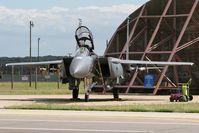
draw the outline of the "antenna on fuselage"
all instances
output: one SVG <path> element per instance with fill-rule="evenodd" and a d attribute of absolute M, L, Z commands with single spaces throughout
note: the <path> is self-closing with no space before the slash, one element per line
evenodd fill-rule
<path fill-rule="evenodd" d="M 82 19 L 80 18 L 78 18 L 79 22 L 78 27 L 82 26 Z"/>
<path fill-rule="evenodd" d="M 77 42 L 76 50 L 81 47 L 86 47 L 89 51 L 93 51 L 94 49 L 93 36 L 91 32 L 86 26 L 82 26 L 82 19 L 80 18 L 78 18 L 79 22 L 78 27 L 76 30 L 75 34 L 75 38 Z"/>
<path fill-rule="evenodd" d="M 81 18 L 77 19 L 79 20 L 78 28 L 82 26 L 82 19 Z M 78 34 L 81 34 L 82 30 L 81 31 L 81 27 L 78 32 Z"/>
<path fill-rule="evenodd" d="M 82 19 L 80 18 L 78 18 L 79 23 L 78 24 L 78 28 L 82 26 Z M 76 47 L 76 51 L 79 47 L 79 44 L 77 42 Z M 81 30 L 78 32 L 81 33 Z"/>

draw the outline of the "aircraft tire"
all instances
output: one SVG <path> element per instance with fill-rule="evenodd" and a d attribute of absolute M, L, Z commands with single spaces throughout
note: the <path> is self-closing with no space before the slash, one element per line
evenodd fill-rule
<path fill-rule="evenodd" d="M 189 101 L 192 101 L 193 100 L 193 96 L 191 95 L 189 95 Z"/>
<path fill-rule="evenodd" d="M 115 99 L 119 99 L 119 89 L 117 88 L 113 88 L 113 98 Z"/>
<path fill-rule="evenodd" d="M 174 102 L 174 100 L 171 96 L 169 99 L 170 99 L 170 102 Z"/>
<path fill-rule="evenodd" d="M 188 102 L 188 100 L 186 96 L 180 96 L 179 101 L 180 102 Z"/>
<path fill-rule="evenodd" d="M 85 94 L 85 102 L 88 102 L 89 100 L 89 95 L 87 94 Z"/>
<path fill-rule="evenodd" d="M 73 99 L 78 99 L 79 89 L 77 88 L 75 90 L 74 88 L 72 93 L 73 95 Z"/>

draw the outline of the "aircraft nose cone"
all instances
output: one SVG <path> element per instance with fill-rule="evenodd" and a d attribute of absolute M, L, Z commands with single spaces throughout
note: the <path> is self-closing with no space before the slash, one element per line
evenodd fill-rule
<path fill-rule="evenodd" d="M 84 67 L 83 69 L 82 65 L 74 65 L 76 66 L 72 65 L 74 67 L 71 67 L 70 72 L 70 73 L 73 77 L 78 78 L 83 77 L 80 75 L 82 75 Z"/>
<path fill-rule="evenodd" d="M 92 69 L 93 63 L 92 59 L 87 57 L 88 58 L 84 57 L 77 57 L 73 59 L 73 62 L 72 60 L 69 70 L 70 68 L 70 74 L 75 78 L 80 78 L 78 79 L 84 78 L 89 74 Z"/>

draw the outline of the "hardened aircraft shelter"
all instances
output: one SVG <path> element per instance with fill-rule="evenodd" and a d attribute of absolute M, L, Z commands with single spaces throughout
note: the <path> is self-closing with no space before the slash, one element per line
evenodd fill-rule
<path fill-rule="evenodd" d="M 146 68 L 144 71 L 140 70 L 138 66 L 134 66 L 136 70 L 132 70 L 129 80 L 125 81 L 125 83 L 117 86 L 124 89 L 126 93 L 131 92 L 135 90 L 141 90 L 146 89 L 144 86 L 144 77 L 146 74 L 150 74 L 154 76 L 154 84 L 151 91 L 155 94 L 161 90 L 174 88 L 178 87 L 180 83 L 185 83 L 192 77 L 192 88 L 198 93 L 197 88 L 199 80 L 199 66 L 198 68 L 199 60 L 199 0 L 150 0 L 134 12 L 128 16 L 126 20 L 119 26 L 110 40 L 105 51 L 104 56 L 108 57 L 111 56 L 123 59 L 143 60 L 154 61 L 184 61 L 195 62 L 194 66 L 177 66 L 169 66 L 157 67 L 153 65 L 151 66 L 145 66 Z"/>

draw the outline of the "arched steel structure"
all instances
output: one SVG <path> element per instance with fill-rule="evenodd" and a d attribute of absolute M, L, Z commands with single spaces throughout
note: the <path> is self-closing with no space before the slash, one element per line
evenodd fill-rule
<path fill-rule="evenodd" d="M 105 51 L 104 56 L 112 56 L 125 59 L 127 55 L 126 52 L 129 48 L 129 59 L 147 60 L 160 61 L 191 61 L 195 63 L 195 64 L 190 71 L 190 67 L 171 67 L 167 66 L 154 70 L 150 70 L 142 72 L 137 69 L 133 71 L 129 80 L 123 85 L 120 87 L 127 88 L 125 93 L 128 93 L 131 88 L 144 88 L 143 81 L 143 75 L 148 72 L 155 74 L 155 83 L 153 93 L 156 94 L 159 89 L 165 89 L 177 87 L 180 82 L 186 82 L 188 78 L 191 74 L 195 82 L 199 82 L 199 70 L 198 66 L 199 60 L 199 6 L 199 0 L 150 0 L 130 15 L 128 17 L 118 28 L 112 37 Z M 129 34 L 127 37 L 128 31 L 129 28 Z M 129 18 L 129 24 L 127 23 Z"/>

